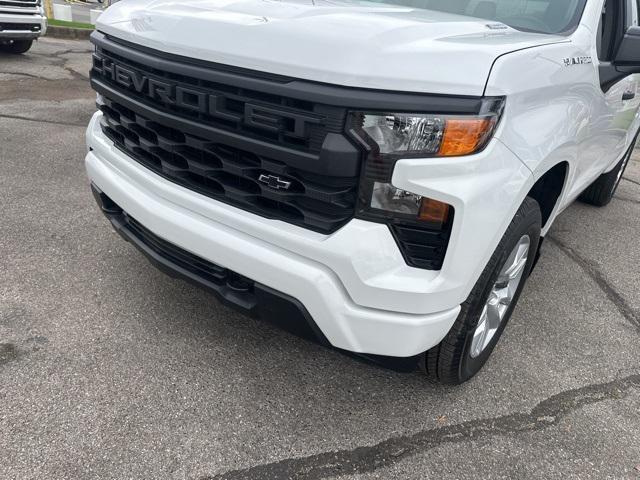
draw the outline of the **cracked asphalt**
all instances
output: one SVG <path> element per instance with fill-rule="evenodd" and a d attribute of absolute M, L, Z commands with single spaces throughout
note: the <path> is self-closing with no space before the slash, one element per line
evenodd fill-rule
<path fill-rule="evenodd" d="M 371 479 L 640 478 L 640 155 L 632 161 L 614 202 L 603 210 L 577 203 L 564 212 L 552 230 L 542 258 L 501 341 L 485 369 L 470 383 L 454 388 L 429 384 L 418 373 L 402 373 L 371 365 L 308 342 L 223 307 L 205 292 L 161 274 L 113 232 L 94 204 L 84 172 L 84 128 L 96 106 L 87 79 L 91 49 L 87 43 L 44 38 L 24 57 L 0 56 L 0 479 L 320 479 L 367 480 Z"/>

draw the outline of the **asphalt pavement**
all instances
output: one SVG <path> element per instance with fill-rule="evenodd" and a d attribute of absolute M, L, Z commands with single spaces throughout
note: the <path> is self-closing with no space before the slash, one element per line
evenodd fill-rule
<path fill-rule="evenodd" d="M 499 345 L 483 372 L 459 388 L 430 384 L 419 373 L 403 373 L 372 365 L 292 336 L 262 321 L 250 319 L 221 305 L 206 292 L 157 272 L 133 247 L 121 240 L 95 206 L 84 170 L 84 129 L 96 105 L 87 81 L 91 48 L 88 43 L 44 38 L 25 56 L 0 56 L 0 479 L 360 479 L 639 479 L 640 470 L 640 157 L 635 156 L 612 204 L 603 210 L 577 203 L 564 212 L 552 230 L 542 258 Z"/>

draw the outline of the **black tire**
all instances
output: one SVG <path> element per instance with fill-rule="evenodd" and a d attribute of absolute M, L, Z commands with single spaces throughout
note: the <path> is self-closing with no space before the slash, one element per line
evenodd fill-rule
<path fill-rule="evenodd" d="M 626 168 L 633 153 L 636 141 L 633 141 L 629 150 L 622 159 L 611 172 L 603 174 L 580 195 L 579 200 L 588 204 L 599 207 L 603 207 L 609 204 L 613 198 Z"/>
<path fill-rule="evenodd" d="M 527 197 L 516 214 L 485 269 L 477 282 L 468 298 L 462 305 L 462 310 L 452 328 L 441 343 L 421 356 L 420 366 L 424 373 L 432 380 L 445 384 L 459 384 L 468 380 L 478 373 L 491 354 L 511 316 L 534 263 L 539 242 L 542 223 L 540 207 L 536 201 Z M 484 307 L 502 268 L 515 247 L 524 235 L 529 235 L 530 241 L 529 253 L 523 276 L 499 328 L 486 348 L 475 358 L 471 357 L 470 349 L 475 331 Z"/>
<path fill-rule="evenodd" d="M 14 40 L 10 43 L 4 44 L 0 44 L 0 52 L 15 54 L 22 54 L 28 51 L 32 47 L 33 40 Z"/>

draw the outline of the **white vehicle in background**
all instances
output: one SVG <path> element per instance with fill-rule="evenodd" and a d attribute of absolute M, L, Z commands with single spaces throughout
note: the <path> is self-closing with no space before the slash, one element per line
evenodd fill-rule
<path fill-rule="evenodd" d="M 47 25 L 47 19 L 42 4 L 42 0 L 0 0 L 0 52 L 19 54 L 27 52 L 31 48 L 33 41 L 46 33 Z"/>
<path fill-rule="evenodd" d="M 117 231 L 164 270 L 211 290 L 228 304 L 302 328 L 334 347 L 362 354 L 403 358 L 420 366 L 430 378 L 445 383 L 461 383 L 480 371 L 500 338 L 539 255 L 542 242 L 558 214 L 577 198 L 599 207 L 611 202 L 640 130 L 640 36 L 638 0 L 279 0 L 125 0 L 108 9 L 100 18 L 92 40 L 96 47 L 91 78 L 99 107 L 88 128 L 86 166 L 97 201 Z"/>

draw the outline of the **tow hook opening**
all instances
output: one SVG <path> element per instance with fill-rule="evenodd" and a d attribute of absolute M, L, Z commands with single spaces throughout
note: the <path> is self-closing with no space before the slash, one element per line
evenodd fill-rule
<path fill-rule="evenodd" d="M 231 289 L 237 292 L 250 292 L 254 284 L 252 280 L 235 273 L 230 273 L 227 282 L 227 286 Z"/>

